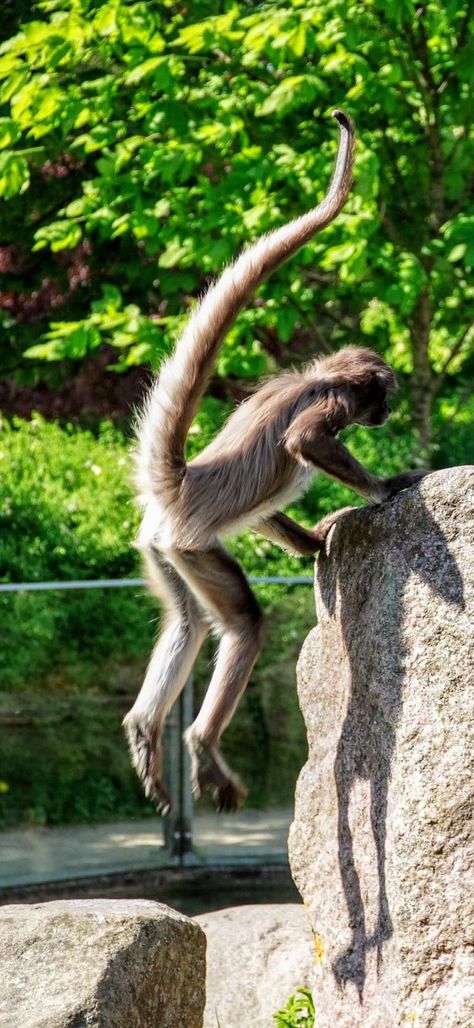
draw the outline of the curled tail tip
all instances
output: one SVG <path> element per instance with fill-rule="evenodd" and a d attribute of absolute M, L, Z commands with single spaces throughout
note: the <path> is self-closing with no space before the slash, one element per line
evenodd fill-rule
<path fill-rule="evenodd" d="M 352 135 L 354 134 L 354 124 L 352 120 L 345 112 L 340 109 L 336 109 L 331 112 L 331 116 L 335 118 L 338 122 L 340 126 L 344 128 Z"/>

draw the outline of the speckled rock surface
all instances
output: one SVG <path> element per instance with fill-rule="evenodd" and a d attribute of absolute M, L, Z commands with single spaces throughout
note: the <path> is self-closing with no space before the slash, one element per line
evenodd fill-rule
<path fill-rule="evenodd" d="M 161 904 L 139 900 L 73 900 L 31 905 L 6 906 L 0 909 L 0 1023 L 3 1028 L 153 1028 L 201 1028 L 205 997 L 205 937 L 199 926 L 186 917 Z"/>
<path fill-rule="evenodd" d="M 314 961 L 314 951 L 308 916 L 303 905 L 282 903 L 244 906 L 224 909 L 200 915 L 195 919 L 205 931 L 207 939 L 207 974 L 204 1028 L 275 1028 L 272 1014 L 283 1007 L 299 986 L 307 986 Z"/>
<path fill-rule="evenodd" d="M 290 832 L 290 860 L 293 876 L 310 914 L 319 961 L 312 977 L 318 1028 L 409 1028 L 466 1028 L 474 1023 L 474 851 L 473 828 L 474 748 L 474 467 L 463 467 L 432 473 L 423 483 L 382 506 L 347 515 L 332 532 L 318 566 L 316 595 L 318 626 L 307 638 L 299 663 L 299 696 L 308 731 L 309 758 L 298 781 L 295 820 Z"/>

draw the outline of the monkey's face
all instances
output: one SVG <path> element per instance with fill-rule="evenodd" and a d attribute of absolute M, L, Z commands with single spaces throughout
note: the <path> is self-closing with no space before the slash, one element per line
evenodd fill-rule
<path fill-rule="evenodd" d="M 356 423 L 370 427 L 379 427 L 383 425 L 390 414 L 391 409 L 388 403 L 386 388 L 375 378 L 374 381 L 363 390 L 359 398 L 357 414 L 355 418 Z"/>

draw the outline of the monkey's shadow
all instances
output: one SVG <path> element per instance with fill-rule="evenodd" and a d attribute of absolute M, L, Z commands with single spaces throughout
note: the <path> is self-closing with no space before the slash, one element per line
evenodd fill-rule
<path fill-rule="evenodd" d="M 339 593 L 341 627 L 350 667 L 350 696 L 337 750 L 334 768 L 338 806 L 338 848 L 340 869 L 352 938 L 348 947 L 333 962 L 333 972 L 339 985 L 352 981 L 362 998 L 366 975 L 366 959 L 369 951 L 376 947 L 378 967 L 382 958 L 383 944 L 393 933 L 386 888 L 385 866 L 387 799 L 397 724 L 403 698 L 405 644 L 403 636 L 404 594 L 409 575 L 416 573 L 443 600 L 462 609 L 464 601 L 461 575 L 443 534 L 427 509 L 419 490 L 415 488 L 379 508 L 366 509 L 351 515 L 351 530 L 347 531 L 347 522 L 335 527 L 329 556 L 321 554 L 318 572 L 321 598 L 329 614 L 334 614 Z M 378 914 L 375 930 L 368 935 L 361 886 L 356 866 L 349 817 L 350 795 L 354 781 L 368 780 L 370 788 L 370 816 L 376 854 L 378 881 Z M 363 568 L 362 575 L 349 575 L 348 570 L 358 549 Z M 390 594 L 389 610 L 374 602 L 378 589 L 382 596 Z M 380 689 L 381 667 L 384 687 Z M 387 506 L 392 508 L 392 516 L 388 516 Z"/>

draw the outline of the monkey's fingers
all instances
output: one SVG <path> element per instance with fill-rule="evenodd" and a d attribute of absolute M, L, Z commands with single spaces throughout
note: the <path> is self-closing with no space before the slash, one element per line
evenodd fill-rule
<path fill-rule="evenodd" d="M 419 483 L 429 472 L 425 470 L 411 470 L 391 477 L 385 480 L 385 483 L 390 490 L 388 499 L 394 496 L 399 492 L 411 487 Z"/>

